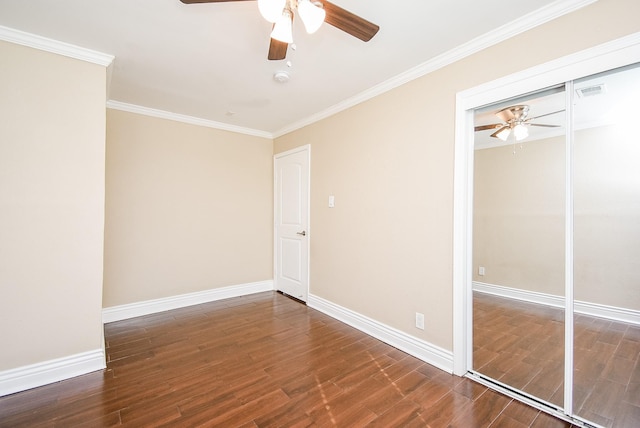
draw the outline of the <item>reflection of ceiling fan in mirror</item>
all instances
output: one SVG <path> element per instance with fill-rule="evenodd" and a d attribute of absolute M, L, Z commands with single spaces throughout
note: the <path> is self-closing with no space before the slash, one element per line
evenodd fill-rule
<path fill-rule="evenodd" d="M 299 15 L 308 33 L 313 33 L 325 22 L 365 42 L 369 41 L 379 31 L 379 26 L 368 21 L 328 1 L 308 0 L 258 0 L 258 5 L 260 12 L 265 19 L 274 24 L 272 30 L 268 56 L 268 60 L 278 60 L 285 59 L 288 45 L 293 42 L 292 35 L 292 25 L 295 11 Z M 216 3 L 236 1 L 252 1 L 250 0 L 180 0 L 184 4 L 205 3 Z"/>
<path fill-rule="evenodd" d="M 493 130 L 497 130 L 490 136 L 506 141 L 512 131 L 516 140 L 519 141 L 528 137 L 528 126 L 532 126 L 552 128 L 560 127 L 560 125 L 540 124 L 531 122 L 539 118 L 548 116 L 562 112 L 563 110 L 553 112 L 529 118 L 528 119 L 529 105 L 515 105 L 503 109 L 494 114 L 503 122 L 493 124 L 476 126 L 474 131 Z"/>

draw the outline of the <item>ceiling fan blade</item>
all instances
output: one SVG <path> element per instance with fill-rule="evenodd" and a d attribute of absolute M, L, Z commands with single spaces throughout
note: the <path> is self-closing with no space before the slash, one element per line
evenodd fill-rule
<path fill-rule="evenodd" d="M 528 121 L 552 115 L 566 111 L 563 109 L 561 110 L 560 110 L 544 114 L 527 119 L 527 121 Z"/>
<path fill-rule="evenodd" d="M 495 124 L 481 125 L 475 127 L 474 130 L 475 131 L 481 131 L 486 130 L 495 129 L 499 128 L 503 126 L 503 124 L 499 123 Z"/>
<path fill-rule="evenodd" d="M 254 0 L 180 0 L 182 3 L 187 4 L 206 3 L 231 2 L 234 1 L 256 1 Z"/>
<path fill-rule="evenodd" d="M 322 2 L 326 13 L 325 22 L 361 40 L 367 42 L 376 35 L 380 27 L 326 0 Z"/>
<path fill-rule="evenodd" d="M 540 127 L 555 128 L 562 127 L 562 125 L 557 125 L 543 124 L 531 123 L 527 123 L 528 126 L 535 126 Z"/>
<path fill-rule="evenodd" d="M 281 60 L 286 58 L 286 56 L 288 45 L 287 43 L 271 38 L 270 43 L 268 55 L 268 60 Z"/>

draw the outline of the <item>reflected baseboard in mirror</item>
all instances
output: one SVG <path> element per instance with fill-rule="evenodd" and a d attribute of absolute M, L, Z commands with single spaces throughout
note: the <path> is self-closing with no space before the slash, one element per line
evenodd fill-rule
<path fill-rule="evenodd" d="M 475 371 L 558 406 L 563 406 L 564 326 L 564 313 L 562 309 L 474 292 L 474 343 L 473 366 Z M 576 315 L 574 326 L 575 331 L 574 362 L 574 414 L 607 427 L 633 427 L 640 415 L 640 326 L 583 315 Z"/>

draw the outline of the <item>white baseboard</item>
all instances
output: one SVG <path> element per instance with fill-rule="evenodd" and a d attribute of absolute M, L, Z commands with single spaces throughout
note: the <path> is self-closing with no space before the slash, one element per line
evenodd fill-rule
<path fill-rule="evenodd" d="M 106 368 L 105 359 L 105 355 L 102 349 L 98 349 L 61 358 L 3 371 L 0 372 L 0 396 L 6 395 L 22 391 L 71 378 L 77 376 Z"/>
<path fill-rule="evenodd" d="M 609 319 L 607 320 L 619 321 L 635 325 L 640 326 L 640 311 L 638 311 L 622 308 L 584 302 L 576 301 L 575 304 L 575 312 L 591 316 Z"/>
<path fill-rule="evenodd" d="M 261 292 L 270 291 L 274 289 L 273 280 L 268 280 L 264 281 L 235 285 L 198 292 L 139 302 L 111 307 L 103 308 L 102 315 L 103 323 L 107 323 L 165 311 L 229 298 L 238 297 Z"/>
<path fill-rule="evenodd" d="M 501 286 L 474 281 L 472 285 L 474 291 L 495 295 L 501 297 L 508 298 L 560 308 L 564 308 L 564 297 Z M 581 301 L 574 301 L 574 312 L 577 313 L 615 321 L 619 321 L 640 326 L 640 311 L 604 305 Z"/>
<path fill-rule="evenodd" d="M 453 372 L 453 353 L 374 320 L 324 299 L 310 294 L 308 297 L 307 305 L 328 315 L 388 344 L 401 350 L 415 357 L 449 373 Z"/>
<path fill-rule="evenodd" d="M 507 298 L 533 303 L 560 308 L 564 308 L 564 298 L 560 296 L 512 288 L 474 281 L 472 285 L 474 291 L 497 296 Z"/>

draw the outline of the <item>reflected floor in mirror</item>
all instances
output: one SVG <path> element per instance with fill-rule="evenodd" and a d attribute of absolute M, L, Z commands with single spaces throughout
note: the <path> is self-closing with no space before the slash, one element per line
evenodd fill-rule
<path fill-rule="evenodd" d="M 564 311 L 557 308 L 474 292 L 474 370 L 551 403 L 561 406 L 563 402 L 564 354 Z M 575 344 L 574 349 L 574 411 L 576 415 L 607 427 L 640 427 L 640 327 L 625 323 L 576 314 L 574 325 Z"/>
<path fill-rule="evenodd" d="M 183 426 L 248 427 L 352 427 L 363 426 L 400 427 L 567 427 L 571 425 L 491 390 L 468 379 L 450 375 L 317 311 L 272 291 L 239 298 L 234 298 L 107 324 L 105 328 L 108 362 L 106 370 L 0 398 L 0 427 L 92 427 L 125 425 L 135 427 Z"/>

